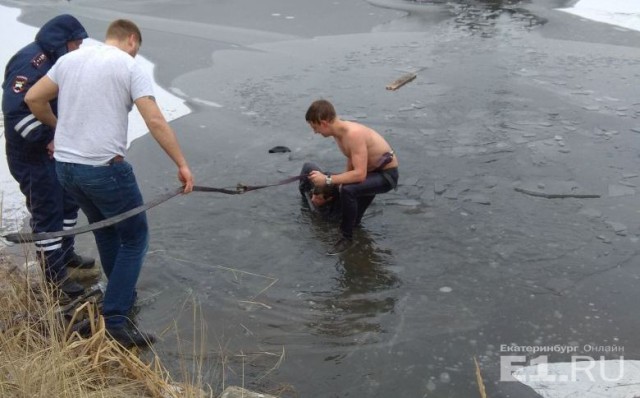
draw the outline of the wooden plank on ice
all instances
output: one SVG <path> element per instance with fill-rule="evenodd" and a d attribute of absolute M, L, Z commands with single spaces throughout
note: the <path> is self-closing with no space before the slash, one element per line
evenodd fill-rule
<path fill-rule="evenodd" d="M 387 91 L 388 90 L 396 90 L 415 79 L 417 75 L 415 74 L 417 73 L 407 73 L 386 86 Z"/>

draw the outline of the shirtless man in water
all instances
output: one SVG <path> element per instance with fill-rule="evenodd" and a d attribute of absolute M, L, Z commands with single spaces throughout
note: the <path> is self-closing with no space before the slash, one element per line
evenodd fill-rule
<path fill-rule="evenodd" d="M 317 100 L 308 108 L 305 118 L 315 133 L 319 134 L 325 137 L 333 137 L 342 153 L 347 157 L 346 170 L 339 174 L 325 174 L 319 171 L 312 171 L 308 177 L 315 187 L 322 187 L 329 185 L 340 185 L 340 198 L 342 209 L 342 218 L 340 229 L 342 237 L 327 254 L 337 254 L 346 250 L 352 245 L 353 228 L 361 222 L 364 213 L 373 200 L 376 194 L 385 193 L 396 187 L 398 179 L 398 159 L 390 146 L 382 136 L 371 128 L 358 123 L 342 120 L 336 115 L 335 107 L 327 100 Z"/>

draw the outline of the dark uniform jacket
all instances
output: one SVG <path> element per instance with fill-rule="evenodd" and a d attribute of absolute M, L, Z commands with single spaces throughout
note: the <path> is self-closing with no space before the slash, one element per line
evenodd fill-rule
<path fill-rule="evenodd" d="M 67 53 L 67 42 L 87 38 L 88 34 L 81 24 L 71 15 L 60 15 L 47 22 L 39 31 L 36 36 L 35 41 L 23 48 L 12 57 L 6 66 L 3 86 L 2 111 L 4 115 L 7 157 L 35 158 L 47 155 L 46 145 L 54 138 L 52 129 L 44 125 L 35 118 L 24 101 L 27 90 L 49 71 L 58 58 Z M 56 113 L 56 102 L 52 101 L 53 112 Z"/>
<path fill-rule="evenodd" d="M 323 220 L 330 221 L 340 220 L 342 212 L 341 210 L 340 193 L 338 187 L 334 186 L 331 190 L 331 195 L 333 199 L 321 207 L 315 206 L 311 200 L 312 192 L 314 188 L 312 183 L 307 177 L 310 172 L 315 170 L 323 172 L 321 168 L 314 163 L 308 162 L 303 165 L 300 175 L 305 176 L 299 180 L 299 190 L 306 204 L 312 212 L 318 214 Z"/>

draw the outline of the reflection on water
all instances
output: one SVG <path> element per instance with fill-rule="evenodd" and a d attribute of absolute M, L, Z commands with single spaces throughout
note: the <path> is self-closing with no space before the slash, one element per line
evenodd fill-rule
<path fill-rule="evenodd" d="M 455 15 L 455 22 L 457 27 L 467 30 L 472 33 L 478 33 L 485 37 L 492 37 L 495 32 L 493 30 L 502 18 L 507 18 L 510 23 L 508 27 L 517 27 L 528 29 L 544 24 L 548 21 L 533 14 L 528 10 L 516 6 L 526 2 L 515 0 L 510 0 L 506 1 L 498 0 L 485 0 L 483 1 L 459 1 L 452 4 L 452 9 Z"/>
<path fill-rule="evenodd" d="M 356 234 L 354 246 L 339 257 L 336 266 L 339 275 L 336 279 L 344 295 L 359 294 L 384 290 L 397 287 L 401 284 L 397 276 L 388 270 L 393 258 L 391 250 L 378 247 L 376 243 L 366 230 L 361 230 Z"/>
<path fill-rule="evenodd" d="M 452 3 L 477 4 L 485 4 L 489 7 L 497 8 L 501 8 L 508 5 L 513 5 L 523 3 L 523 2 L 530 3 L 530 1 L 516 0 L 474 0 L 476 1 L 462 0 L 453 1 L 445 0 L 406 0 L 412 2 L 426 4 Z"/>
<path fill-rule="evenodd" d="M 393 290 L 401 285 L 401 281 L 389 268 L 393 260 L 391 251 L 379 247 L 369 232 L 359 228 L 354 235 L 354 244 L 350 249 L 336 257 L 334 285 L 324 291 L 304 292 L 312 298 L 314 316 L 307 324 L 311 329 L 312 334 L 338 338 L 359 336 L 366 332 L 367 340 L 379 340 L 368 333 L 377 334 L 384 331 L 380 324 L 380 316 L 393 312 L 397 298 Z M 338 222 L 329 222 L 320 219 L 303 206 L 302 210 L 318 240 L 328 242 L 337 235 Z M 350 338 L 349 342 L 339 341 L 327 342 L 331 345 L 353 344 L 354 340 Z"/>
<path fill-rule="evenodd" d="M 438 0 L 368 0 L 370 4 L 383 8 L 389 8 L 408 12 L 406 22 L 415 28 L 416 24 L 412 22 L 417 19 L 426 23 L 435 22 L 442 19 L 443 11 L 453 16 L 456 27 L 472 34 L 477 34 L 483 37 L 493 37 L 496 32 L 496 27 L 501 21 L 509 23 L 509 28 L 516 27 L 524 29 L 530 29 L 545 24 L 548 20 L 537 16 L 521 6 L 528 4 L 531 0 L 456 0 L 452 1 Z"/>

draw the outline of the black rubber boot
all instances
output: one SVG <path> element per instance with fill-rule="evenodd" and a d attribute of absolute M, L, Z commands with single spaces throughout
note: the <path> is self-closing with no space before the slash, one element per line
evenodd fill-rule
<path fill-rule="evenodd" d="M 71 299 L 74 299 L 84 294 L 85 290 L 82 285 L 68 278 L 65 279 L 65 280 L 57 285 L 57 288 L 64 293 Z"/>
<path fill-rule="evenodd" d="M 73 252 L 66 259 L 66 267 L 85 269 L 93 267 L 95 264 L 95 258 L 87 257 L 79 255 Z"/>
<path fill-rule="evenodd" d="M 116 341 L 124 347 L 128 349 L 134 347 L 143 348 L 152 345 L 158 339 L 153 334 L 142 332 L 132 326 L 126 326 L 119 328 L 107 328 L 107 331 L 111 338 Z"/>

